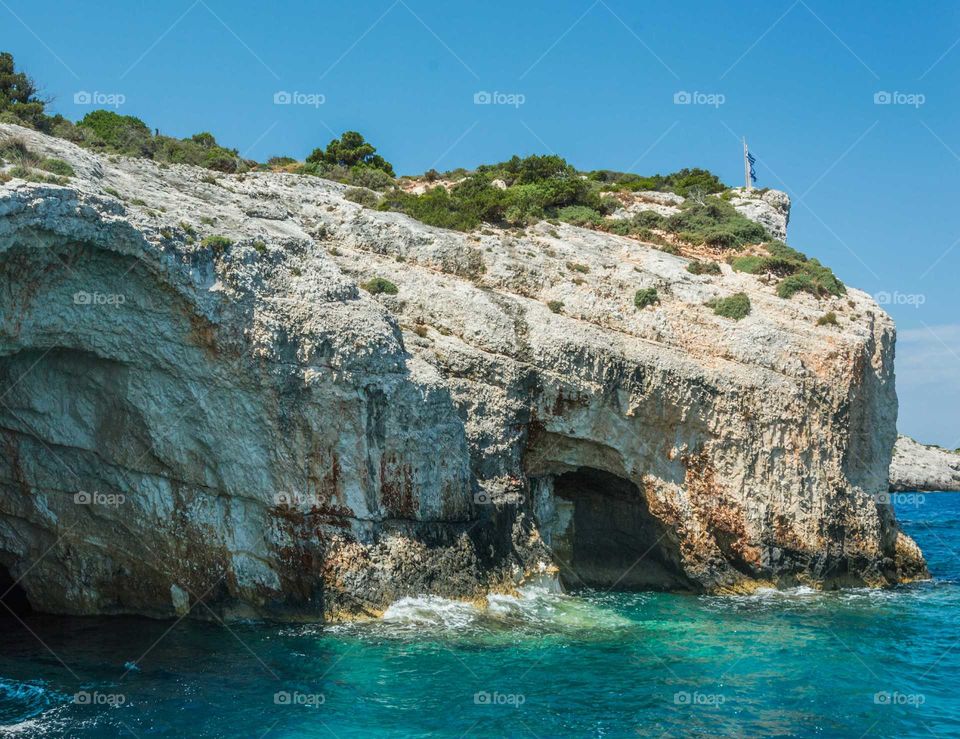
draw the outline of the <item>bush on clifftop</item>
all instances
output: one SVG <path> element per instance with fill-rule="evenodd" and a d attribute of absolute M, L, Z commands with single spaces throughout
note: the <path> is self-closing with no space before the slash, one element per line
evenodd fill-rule
<path fill-rule="evenodd" d="M 361 134 L 355 131 L 347 131 L 342 134 L 339 139 L 332 139 L 324 149 L 317 148 L 307 157 L 306 162 L 312 164 L 322 164 L 330 166 L 339 166 L 349 169 L 355 167 L 367 167 L 382 171 L 392 178 L 395 174 L 392 165 L 381 156 L 376 153 L 376 148 L 365 140 Z"/>
<path fill-rule="evenodd" d="M 7 52 L 0 52 L 0 122 L 12 123 L 40 130 L 49 133 L 58 117 L 47 116 L 45 112 L 46 102 L 39 97 L 35 82 L 26 73 L 16 70 L 13 55 Z"/>
<path fill-rule="evenodd" d="M 758 275 L 765 274 L 780 278 L 777 288 L 777 293 L 780 297 L 788 299 L 798 292 L 807 292 L 816 297 L 839 296 L 846 292 L 846 288 L 828 267 L 779 241 L 772 241 L 764 245 L 770 256 L 754 255 L 745 255 L 731 260 L 731 265 L 735 271 Z"/>

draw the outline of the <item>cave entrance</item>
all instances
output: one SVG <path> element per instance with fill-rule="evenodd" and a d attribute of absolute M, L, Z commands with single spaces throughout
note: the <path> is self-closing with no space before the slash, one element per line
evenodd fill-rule
<path fill-rule="evenodd" d="M 0 601 L 4 605 L 0 605 L 0 619 L 11 618 L 15 615 L 19 617 L 32 615 L 32 609 L 24 589 L 11 575 L 8 569 L 0 564 Z"/>
<path fill-rule="evenodd" d="M 675 534 L 650 513 L 645 496 L 635 484 L 614 474 L 588 466 L 554 476 L 553 489 L 556 524 L 550 538 L 553 548 L 565 563 L 561 568 L 561 581 L 566 588 L 574 588 L 586 586 L 622 590 L 690 590 L 692 585 L 682 570 L 678 540 Z"/>

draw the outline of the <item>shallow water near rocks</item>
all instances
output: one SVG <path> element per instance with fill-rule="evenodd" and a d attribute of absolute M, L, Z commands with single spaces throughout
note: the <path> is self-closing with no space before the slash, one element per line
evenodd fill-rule
<path fill-rule="evenodd" d="M 898 518 L 927 554 L 934 580 L 883 591 L 862 589 L 823 594 L 806 588 L 733 597 L 588 592 L 566 595 L 531 586 L 518 597 L 492 596 L 486 608 L 429 597 L 399 600 L 380 621 L 332 626 L 233 625 L 124 619 L 28 618 L 24 626 L 8 618 L 0 632 L 0 735 L 32 737 L 190 736 L 200 737 L 651 736 L 960 736 L 960 494 L 931 494 L 898 509 Z"/>

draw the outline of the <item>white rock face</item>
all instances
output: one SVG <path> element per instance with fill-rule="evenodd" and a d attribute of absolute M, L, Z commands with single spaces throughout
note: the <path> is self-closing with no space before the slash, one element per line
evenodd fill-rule
<path fill-rule="evenodd" d="M 36 152 L 68 160 L 78 172 L 67 187 L 11 180 L 0 189 L 0 568 L 20 582 L 34 607 L 55 612 L 206 616 L 328 617 L 381 611 L 399 596 L 430 593 L 467 598 L 513 585 L 553 564 L 566 584 L 734 591 L 765 585 L 883 585 L 925 575 L 922 555 L 877 496 L 885 491 L 898 411 L 892 373 L 894 324 L 866 295 L 853 289 L 843 300 L 779 299 L 771 287 L 725 266 L 721 276 L 691 276 L 684 260 L 623 237 L 543 223 L 523 233 L 463 234 L 431 228 L 400 214 L 374 212 L 344 199 L 340 184 L 311 177 L 266 173 L 210 178 L 206 170 L 100 155 L 24 129 L 0 125 L 0 135 L 20 135 Z M 703 302 L 740 291 L 749 293 L 754 312 L 738 323 L 714 315 Z M 374 296 L 357 287 L 374 276 L 388 278 L 399 292 Z M 660 305 L 637 311 L 632 296 L 646 286 L 658 289 Z M 816 319 L 829 309 L 840 315 L 840 328 L 817 328 Z"/>
<path fill-rule="evenodd" d="M 787 227 L 789 223 L 790 209 L 791 204 L 789 196 L 784 192 L 776 190 L 767 190 L 761 193 L 755 190 L 749 192 L 744 188 L 736 188 L 734 197 L 730 201 L 736 210 L 748 218 L 758 222 L 765 226 L 775 238 L 786 241 L 787 235 Z"/>
<path fill-rule="evenodd" d="M 920 444 L 909 437 L 901 435 L 896 441 L 890 472 L 890 490 L 895 491 L 960 491 L 960 453 L 948 451 L 939 447 Z"/>

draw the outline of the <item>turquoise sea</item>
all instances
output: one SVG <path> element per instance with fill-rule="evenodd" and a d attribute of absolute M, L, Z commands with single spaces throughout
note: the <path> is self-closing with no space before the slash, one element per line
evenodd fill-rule
<path fill-rule="evenodd" d="M 0 626 L 0 735 L 31 737 L 494 737 L 798 736 L 855 737 L 960 736 L 960 494 L 931 494 L 897 501 L 898 517 L 927 554 L 934 580 L 886 591 L 854 590 L 822 594 L 805 589 L 738 597 L 586 592 L 566 596 L 531 587 L 521 598 L 493 597 L 487 609 L 431 598 L 401 601 L 380 622 L 330 627 L 259 624 L 230 625 L 125 619 L 27 618 L 24 625 L 7 618 Z"/>

